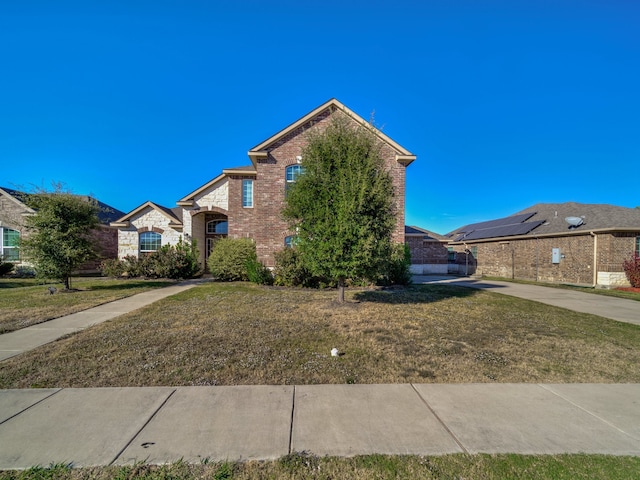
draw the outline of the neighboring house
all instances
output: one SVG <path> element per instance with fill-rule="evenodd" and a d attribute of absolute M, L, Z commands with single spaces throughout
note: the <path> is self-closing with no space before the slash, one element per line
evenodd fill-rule
<path fill-rule="evenodd" d="M 26 264 L 20 253 L 20 239 L 26 235 L 25 217 L 35 214 L 34 210 L 26 205 L 27 193 L 4 187 L 0 187 L 0 254 L 5 261 L 9 261 L 19 265 Z M 93 233 L 100 248 L 101 258 L 117 258 L 117 230 L 108 224 L 121 216 L 124 213 L 97 200 L 100 210 L 99 217 L 101 225 Z M 100 259 L 84 264 L 80 271 L 94 271 L 98 268 Z"/>
<path fill-rule="evenodd" d="M 405 226 L 405 242 L 409 247 L 411 254 L 411 265 L 410 269 L 412 274 L 446 274 L 451 273 L 449 267 L 452 256 L 449 251 L 448 243 L 449 239 L 442 235 L 414 226 Z"/>
<path fill-rule="evenodd" d="M 606 288 L 629 285 L 622 267 L 623 262 L 640 251 L 640 208 L 628 208 L 602 204 L 583 204 L 570 202 L 557 204 L 537 204 L 508 217 L 468 225 L 457 229 L 446 235 L 448 245 L 454 252 L 458 273 L 473 274 L 549 282 L 596 286 Z"/>
<path fill-rule="evenodd" d="M 222 238 L 249 238 L 255 241 L 259 261 L 270 268 L 275 265 L 274 253 L 290 245 L 293 233 L 281 216 L 288 184 L 294 183 L 301 172 L 302 151 L 306 143 L 307 133 L 311 130 L 324 129 L 332 116 L 342 115 L 361 125 L 369 125 L 365 120 L 351 111 L 339 101 L 332 99 L 248 151 L 251 164 L 243 167 L 224 169 L 221 174 L 178 200 L 176 208 L 167 208 L 150 201 L 138 207 L 111 224 L 118 229 L 119 257 L 143 255 L 156 250 L 166 244 L 174 244 L 181 238 L 187 241 L 196 240 L 200 253 L 200 261 L 204 266 L 216 240 Z M 377 129 L 376 133 L 382 144 L 382 152 L 386 166 L 393 180 L 397 218 L 394 240 L 400 243 L 404 242 L 405 180 L 405 169 L 416 157 Z"/>

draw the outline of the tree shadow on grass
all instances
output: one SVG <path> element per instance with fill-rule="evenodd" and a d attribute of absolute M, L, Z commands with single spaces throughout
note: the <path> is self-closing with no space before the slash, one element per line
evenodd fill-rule
<path fill-rule="evenodd" d="M 412 285 L 404 287 L 394 287 L 371 291 L 359 292 L 354 295 L 354 300 L 365 302 L 395 304 L 409 304 L 432 303 L 452 298 L 467 298 L 478 294 L 479 290 L 465 287 L 445 285 Z"/>

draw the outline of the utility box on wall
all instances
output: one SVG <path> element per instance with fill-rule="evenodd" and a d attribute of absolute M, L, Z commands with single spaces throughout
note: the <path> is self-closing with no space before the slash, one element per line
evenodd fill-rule
<path fill-rule="evenodd" d="M 560 263 L 561 255 L 560 248 L 552 248 L 552 263 L 554 264 L 558 264 Z"/>

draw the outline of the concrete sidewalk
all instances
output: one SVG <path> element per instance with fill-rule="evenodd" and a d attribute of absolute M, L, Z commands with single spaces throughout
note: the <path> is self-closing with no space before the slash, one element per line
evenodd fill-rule
<path fill-rule="evenodd" d="M 155 464 L 178 461 L 275 459 L 292 452 L 304 451 L 321 456 L 348 456 L 377 453 L 382 454 L 512 453 L 533 454 L 584 453 L 623 455 L 640 455 L 640 384 L 399 384 L 383 385 L 249 386 L 0 390 L 0 469 L 19 469 L 62 462 L 80 466 L 127 464 L 142 461 Z"/>
<path fill-rule="evenodd" d="M 166 287 L 148 291 L 55 319 L 12 332 L 0 335 L 0 361 L 1 361 L 53 341 L 69 333 L 73 333 L 151 304 L 159 300 L 191 288 L 203 280 L 190 280 Z"/>
<path fill-rule="evenodd" d="M 572 290 L 500 281 L 490 281 L 482 279 L 475 280 L 469 277 L 434 276 L 416 276 L 412 277 L 414 284 L 443 283 L 490 291 L 535 301 L 568 309 L 583 313 L 593 314 L 618 321 L 640 325 L 640 302 L 626 299 Z"/>
<path fill-rule="evenodd" d="M 366 454 L 521 453 L 525 454 L 592 453 L 640 456 L 640 384 L 395 384 L 387 385 L 234 386 L 224 387 L 172 387 L 0 390 L 0 469 L 19 469 L 64 462 L 78 466 L 124 464 L 138 462 L 161 463 L 177 461 L 274 459 L 289 453 L 305 451 L 318 455 L 348 456 Z M 8 358 L 70 333 L 115 317 L 192 287 L 197 282 L 189 282 L 147 292 L 59 319 L 0 336 L 0 359 Z M 414 283 L 446 282 L 476 288 L 481 288 L 638 324 L 640 303 L 608 297 L 536 286 L 455 278 L 414 277 Z"/>

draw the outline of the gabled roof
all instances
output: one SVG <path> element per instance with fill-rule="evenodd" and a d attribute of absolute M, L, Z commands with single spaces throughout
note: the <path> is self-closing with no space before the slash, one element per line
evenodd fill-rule
<path fill-rule="evenodd" d="M 453 242 L 463 242 L 475 240 L 525 236 L 551 236 L 610 231 L 621 231 L 640 232 L 640 208 L 633 208 L 621 207 L 605 204 L 584 204 L 573 202 L 564 203 L 540 203 L 527 208 L 510 216 L 488 221 L 471 224 L 459 228 L 445 235 Z"/>
<path fill-rule="evenodd" d="M 0 193 L 1 193 L 8 198 L 26 210 L 27 213 L 34 213 L 34 210 L 26 205 L 26 200 L 27 194 L 24 192 L 4 187 L 0 187 Z"/>
<path fill-rule="evenodd" d="M 421 228 L 416 226 L 405 226 L 405 236 L 422 236 L 424 240 L 445 241 L 449 240 L 444 236 Z"/>
<path fill-rule="evenodd" d="M 321 105 L 298 120 L 249 150 L 248 154 L 253 164 L 256 165 L 258 159 L 267 157 L 269 149 L 271 146 L 296 129 L 303 126 L 328 109 L 338 109 L 342 111 L 359 123 L 364 126 L 370 126 L 369 122 L 353 112 L 340 102 L 334 98 Z M 374 131 L 379 138 L 393 148 L 396 152 L 396 160 L 406 166 L 413 162 L 417 157 L 376 128 L 375 127 Z"/>
<path fill-rule="evenodd" d="M 239 175 L 246 176 L 255 176 L 257 173 L 255 167 L 252 165 L 247 166 L 235 167 L 224 169 L 222 174 L 216 177 L 179 200 L 177 203 L 180 206 L 192 206 L 196 197 L 210 188 L 220 181 L 229 176 Z"/>
<path fill-rule="evenodd" d="M 124 215 L 124 212 L 114 208 L 107 204 L 89 196 L 83 195 L 77 195 L 77 196 L 86 200 L 92 199 L 95 200 L 100 210 L 98 213 L 98 217 L 101 224 L 107 225 Z M 29 213 L 34 213 L 35 211 L 26 205 L 26 200 L 29 194 L 16 190 L 3 187 L 0 187 L 0 192 L 4 193 L 7 197 L 12 199 L 23 207 Z"/>
<path fill-rule="evenodd" d="M 110 224 L 111 226 L 118 227 L 128 227 L 132 218 L 147 209 L 154 209 L 162 214 L 170 220 L 169 226 L 175 229 L 182 228 L 183 224 L 178 212 L 182 210 L 178 208 L 172 209 L 147 201 L 141 205 Z"/>

